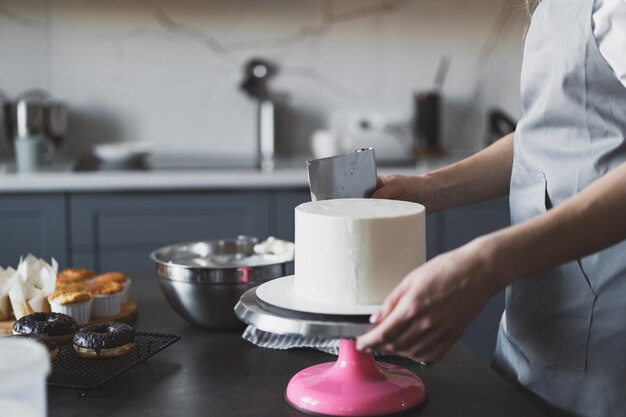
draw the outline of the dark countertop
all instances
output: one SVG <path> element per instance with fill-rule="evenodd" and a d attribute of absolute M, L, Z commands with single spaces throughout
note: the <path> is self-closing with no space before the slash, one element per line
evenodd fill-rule
<path fill-rule="evenodd" d="M 334 356 L 311 350 L 282 351 L 258 348 L 241 339 L 239 331 L 221 332 L 202 330 L 187 323 L 172 310 L 160 292 L 155 275 L 146 274 L 134 277 L 130 295 L 139 304 L 139 317 L 135 325 L 138 331 L 174 333 L 182 336 L 181 340 L 158 354 L 82 397 L 70 389 L 48 388 L 49 417 L 193 416 L 208 415 L 213 417 L 228 416 L 306 416 L 287 405 L 283 397 L 287 383 L 295 373 L 308 366 L 334 360 Z M 414 371 L 426 384 L 429 399 L 425 406 L 404 415 L 426 417 L 472 417 L 519 417 L 544 416 L 536 408 L 493 371 L 485 366 L 464 346 L 457 344 L 440 362 L 425 368 L 408 360 L 386 357 L 384 361 L 400 364 Z"/>

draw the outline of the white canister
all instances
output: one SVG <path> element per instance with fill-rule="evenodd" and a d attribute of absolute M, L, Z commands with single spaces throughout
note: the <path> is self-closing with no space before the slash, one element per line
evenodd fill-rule
<path fill-rule="evenodd" d="M 343 151 L 342 142 L 337 133 L 329 130 L 318 130 L 313 133 L 311 139 L 311 150 L 315 158 L 324 158 L 334 156 L 342 153 Z"/>
<path fill-rule="evenodd" d="M 37 417 L 45 417 L 47 413 L 46 392 L 46 378 L 50 369 L 50 361 L 49 354 L 45 347 L 37 342 L 25 339 L 8 337 L 0 337 L 0 409 L 2 416 Z"/>

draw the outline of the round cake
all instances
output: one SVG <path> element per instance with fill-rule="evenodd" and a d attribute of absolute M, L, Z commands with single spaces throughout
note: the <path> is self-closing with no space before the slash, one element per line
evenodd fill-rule
<path fill-rule="evenodd" d="M 394 200 L 370 199 L 335 199 L 304 203 L 295 208 L 295 293 L 297 297 L 320 303 L 351 305 L 380 304 L 391 291 L 409 272 L 426 261 L 425 238 L 425 207 L 419 204 Z"/>

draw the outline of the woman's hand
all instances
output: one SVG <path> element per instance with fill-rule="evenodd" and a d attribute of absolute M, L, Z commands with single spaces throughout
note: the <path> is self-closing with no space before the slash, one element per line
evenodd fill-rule
<path fill-rule="evenodd" d="M 441 255 L 412 271 L 406 277 L 385 300 L 380 311 L 374 314 L 370 320 L 376 325 L 372 330 L 357 339 L 357 348 L 381 350 L 409 357 L 415 360 L 430 362 L 438 359 L 445 354 L 461 335 L 468 324 L 482 309 L 487 301 L 499 288 L 492 269 L 488 250 L 482 245 L 483 239 L 478 239 L 458 249 Z"/>
<path fill-rule="evenodd" d="M 425 206 L 428 214 L 429 210 L 429 204 L 431 190 L 432 188 L 427 176 L 380 175 L 378 177 L 378 184 L 379 188 L 373 193 L 372 198 L 399 200 L 409 201 L 419 203 Z"/>

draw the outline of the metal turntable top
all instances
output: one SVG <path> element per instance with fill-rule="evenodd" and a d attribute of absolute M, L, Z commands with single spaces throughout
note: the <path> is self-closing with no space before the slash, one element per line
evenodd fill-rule
<path fill-rule="evenodd" d="M 369 315 L 341 315 L 310 313 L 284 309 L 266 303 L 256 296 L 256 287 L 245 292 L 235 307 L 235 314 L 244 322 L 265 331 L 280 334 L 295 334 L 305 336 L 313 336 L 325 338 L 355 338 L 367 332 L 371 325 L 369 321 Z"/>

